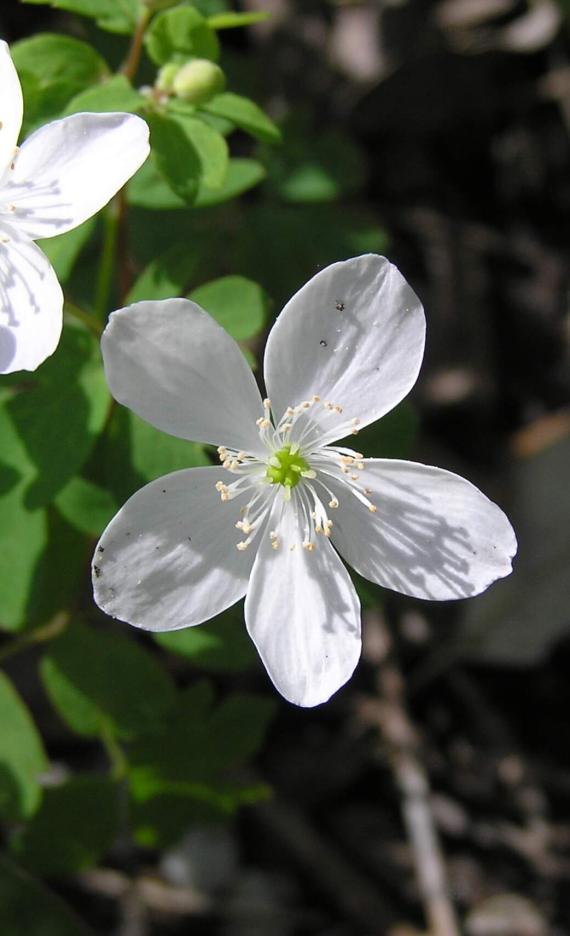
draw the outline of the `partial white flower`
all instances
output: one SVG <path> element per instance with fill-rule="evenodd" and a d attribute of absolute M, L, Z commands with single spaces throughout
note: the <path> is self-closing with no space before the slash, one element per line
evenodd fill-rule
<path fill-rule="evenodd" d="M 509 572 L 517 542 L 507 517 L 473 485 L 448 471 L 408 462 L 365 458 L 350 445 L 329 444 L 349 436 L 395 407 L 414 385 L 423 356 L 425 321 L 421 304 L 396 268 L 381 256 L 367 255 L 328 266 L 305 285 L 285 306 L 268 337 L 263 371 L 269 399 L 262 400 L 251 371 L 234 340 L 199 306 L 185 299 L 138 303 L 113 313 L 101 342 L 106 374 L 113 396 L 159 429 L 179 437 L 216 444 L 222 465 L 177 471 L 142 488 L 122 508 L 104 532 L 94 556 L 93 576 L 95 600 L 104 611 L 145 630 L 160 631 L 194 626 L 224 610 L 246 594 L 246 625 L 274 684 L 287 700 L 308 707 L 325 701 L 351 676 L 360 655 L 360 605 L 341 557 L 367 579 L 411 596 L 442 600 L 475 595 Z"/>
<path fill-rule="evenodd" d="M 6 43 L 0 40 L 0 373 L 35 369 L 57 348 L 62 328 L 63 295 L 54 271 L 45 255 L 32 241 L 70 231 L 102 208 L 136 171 L 149 154 L 148 127 L 140 117 L 124 113 L 81 113 L 47 124 L 32 134 L 19 149 L 16 145 L 21 126 L 23 109 L 21 87 Z"/>

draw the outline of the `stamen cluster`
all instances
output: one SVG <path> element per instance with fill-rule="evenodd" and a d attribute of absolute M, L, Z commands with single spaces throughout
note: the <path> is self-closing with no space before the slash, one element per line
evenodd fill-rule
<path fill-rule="evenodd" d="M 241 518 L 235 525 L 246 537 L 235 545 L 239 551 L 247 549 L 260 530 L 267 527 L 270 515 L 273 528 L 268 531 L 272 549 L 278 550 L 282 542 L 277 530 L 287 504 L 293 501 L 303 534 L 301 546 L 309 552 L 315 549 L 318 534 L 329 538 L 334 527 L 327 511 L 337 509 L 340 502 L 331 489 L 331 481 L 339 482 L 374 514 L 376 507 L 369 499 L 371 491 L 360 483 L 360 473 L 366 469 L 362 454 L 340 446 L 325 445 L 322 441 L 324 435 L 322 425 L 311 416 L 317 407 L 336 417 L 343 415 L 343 406 L 315 396 L 287 409 L 276 425 L 272 419 L 271 400 L 263 400 L 263 415 L 256 420 L 260 438 L 267 453 L 267 459 L 220 445 L 217 451 L 223 467 L 239 477 L 228 485 L 220 480 L 215 484 L 222 501 L 228 501 L 247 492 L 251 495 L 246 505 L 241 508 Z M 334 428 L 339 436 L 358 433 L 359 418 L 354 418 Z M 290 542 L 289 548 L 294 549 L 297 542 Z"/>

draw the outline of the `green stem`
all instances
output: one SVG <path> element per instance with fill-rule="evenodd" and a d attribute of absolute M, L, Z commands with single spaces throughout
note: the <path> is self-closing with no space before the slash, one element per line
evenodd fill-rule
<path fill-rule="evenodd" d="M 1 648 L 0 649 L 0 663 L 33 645 L 48 641 L 58 636 L 65 628 L 69 622 L 69 615 L 63 611 L 54 616 L 48 623 L 40 627 L 25 632 Z"/>
<path fill-rule="evenodd" d="M 103 327 L 99 321 L 93 316 L 74 304 L 66 300 L 64 308 L 65 313 L 69 314 L 81 322 L 98 338 L 102 335 Z"/>
<path fill-rule="evenodd" d="M 114 198 L 105 210 L 103 214 L 104 229 L 102 251 L 98 274 L 95 303 L 95 307 L 97 318 L 100 322 L 104 322 L 108 310 L 115 270 L 116 254 L 119 232 L 120 208 L 118 199 Z"/>
<path fill-rule="evenodd" d="M 111 770 L 111 775 L 114 780 L 119 782 L 125 779 L 127 772 L 128 762 L 123 750 L 117 740 L 108 721 L 102 720 L 100 724 L 100 738 L 109 759 Z"/>

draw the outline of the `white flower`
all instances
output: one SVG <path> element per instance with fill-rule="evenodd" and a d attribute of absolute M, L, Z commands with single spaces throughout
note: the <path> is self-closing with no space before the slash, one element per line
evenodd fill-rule
<path fill-rule="evenodd" d="M 78 114 L 47 124 L 32 134 L 20 148 L 16 146 L 22 120 L 23 106 L 21 87 L 6 43 L 0 40 L 0 373 L 35 369 L 57 348 L 62 326 L 63 295 L 55 273 L 44 253 L 32 241 L 45 238 L 71 230 L 102 208 L 136 171 L 149 154 L 148 127 L 139 117 L 122 113 Z"/>
<path fill-rule="evenodd" d="M 350 447 L 328 444 L 351 435 L 392 409 L 413 387 L 423 357 L 425 322 L 421 304 L 396 268 L 382 257 L 367 255 L 328 266 L 307 283 L 285 306 L 268 337 L 263 374 L 271 402 L 262 400 L 251 371 L 234 340 L 196 303 L 182 299 L 138 303 L 113 313 L 101 342 L 106 373 L 113 396 L 155 427 L 179 437 L 216 444 L 223 465 L 177 471 L 142 488 L 122 508 L 104 532 L 94 557 L 94 596 L 100 607 L 111 615 L 151 631 L 173 630 L 198 624 L 224 610 L 246 594 L 246 625 L 274 684 L 287 700 L 309 707 L 327 700 L 351 676 L 360 655 L 360 605 L 341 557 L 367 579 L 411 596 L 440 600 L 473 596 L 510 571 L 517 540 L 504 513 L 469 482 L 445 470 L 398 460 L 367 459 Z"/>

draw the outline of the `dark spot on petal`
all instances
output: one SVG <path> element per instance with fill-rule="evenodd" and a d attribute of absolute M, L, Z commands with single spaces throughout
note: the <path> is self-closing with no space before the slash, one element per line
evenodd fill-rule
<path fill-rule="evenodd" d="M 327 347 L 327 342 L 323 339 L 321 340 L 320 341 L 320 346 L 323 347 Z"/>
<path fill-rule="evenodd" d="M 101 553 L 105 552 L 104 551 L 104 547 L 100 546 L 99 546 L 97 551 Z"/>
<path fill-rule="evenodd" d="M 99 578 L 101 575 L 101 570 L 99 566 L 95 565 L 93 567 L 94 574 L 96 578 Z"/>
<path fill-rule="evenodd" d="M 336 310 L 342 313 L 345 309 L 345 305 L 342 301 L 337 301 L 336 304 Z"/>
<path fill-rule="evenodd" d="M 162 489 L 162 493 L 166 493 L 166 489 Z"/>
<path fill-rule="evenodd" d="M 188 536 L 187 539 L 190 543 L 192 541 L 190 536 Z"/>

